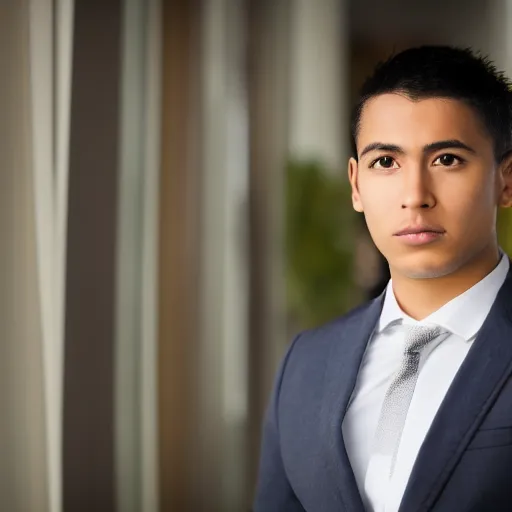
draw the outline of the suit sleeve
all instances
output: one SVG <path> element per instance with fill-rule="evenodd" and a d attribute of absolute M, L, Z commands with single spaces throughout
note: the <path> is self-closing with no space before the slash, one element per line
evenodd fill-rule
<path fill-rule="evenodd" d="M 298 338 L 298 336 L 291 345 L 279 368 L 264 420 L 256 496 L 254 501 L 253 512 L 305 512 L 294 492 L 289 482 L 284 468 L 281 451 L 278 420 L 279 395 L 287 362 Z M 280 412 L 286 414 L 286 410 Z"/>

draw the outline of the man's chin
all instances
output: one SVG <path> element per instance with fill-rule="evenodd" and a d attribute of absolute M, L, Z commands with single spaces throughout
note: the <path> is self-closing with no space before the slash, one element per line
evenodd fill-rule
<path fill-rule="evenodd" d="M 401 275 L 410 279 L 433 279 L 445 277 L 455 272 L 459 266 L 455 261 L 440 261 L 435 258 L 425 258 L 424 261 L 418 260 L 414 262 L 403 262 L 393 267 Z"/>
<path fill-rule="evenodd" d="M 400 273 L 406 277 L 410 279 L 432 279 L 441 278 L 451 274 L 453 271 L 440 268 L 423 268 L 421 269 L 408 269 Z"/>

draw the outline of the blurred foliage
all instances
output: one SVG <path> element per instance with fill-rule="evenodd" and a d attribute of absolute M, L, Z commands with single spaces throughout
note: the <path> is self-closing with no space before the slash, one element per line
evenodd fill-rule
<path fill-rule="evenodd" d="M 330 172 L 317 162 L 292 162 L 288 164 L 286 190 L 286 275 L 289 319 L 294 328 L 301 329 L 313 327 L 343 314 L 357 301 L 353 271 L 355 218 L 350 199 L 350 187 L 348 181 L 338 174 Z"/>
<path fill-rule="evenodd" d="M 506 209 L 500 209 L 498 217 L 498 236 L 500 245 L 503 250 L 510 256 L 512 256 L 512 211 L 511 207 Z"/>

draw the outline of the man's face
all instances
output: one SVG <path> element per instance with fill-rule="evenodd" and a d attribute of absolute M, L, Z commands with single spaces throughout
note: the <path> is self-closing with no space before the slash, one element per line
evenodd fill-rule
<path fill-rule="evenodd" d="M 400 94 L 383 94 L 369 100 L 363 109 L 357 141 L 358 161 L 351 159 L 349 169 L 354 209 L 364 213 L 370 233 L 376 245 L 388 261 L 392 271 L 412 278 L 426 278 L 439 277 L 455 272 L 496 245 L 496 222 L 497 204 L 510 204 L 510 192 L 495 161 L 492 141 L 476 113 L 464 103 L 456 100 L 436 98 L 413 101 Z"/>

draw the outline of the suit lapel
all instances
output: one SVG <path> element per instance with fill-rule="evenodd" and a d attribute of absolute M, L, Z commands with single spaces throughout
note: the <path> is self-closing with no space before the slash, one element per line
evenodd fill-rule
<path fill-rule="evenodd" d="M 452 384 L 433 422 L 419 453 L 402 500 L 400 511 L 425 511 L 430 509 L 449 478 L 466 447 L 512 371 L 512 270 L 508 276 L 482 328 Z"/>
<path fill-rule="evenodd" d="M 360 365 L 369 339 L 382 309 L 383 295 L 377 299 L 353 312 L 341 323 L 331 346 L 330 355 L 325 374 L 325 393 L 322 399 L 322 408 L 320 417 L 322 437 L 326 451 L 325 456 L 334 487 L 337 491 L 335 502 L 342 503 L 347 511 L 354 512 L 363 512 L 364 509 L 342 436 L 342 430 L 341 425 L 355 385 Z M 340 510 L 333 505 L 333 510 Z"/>

